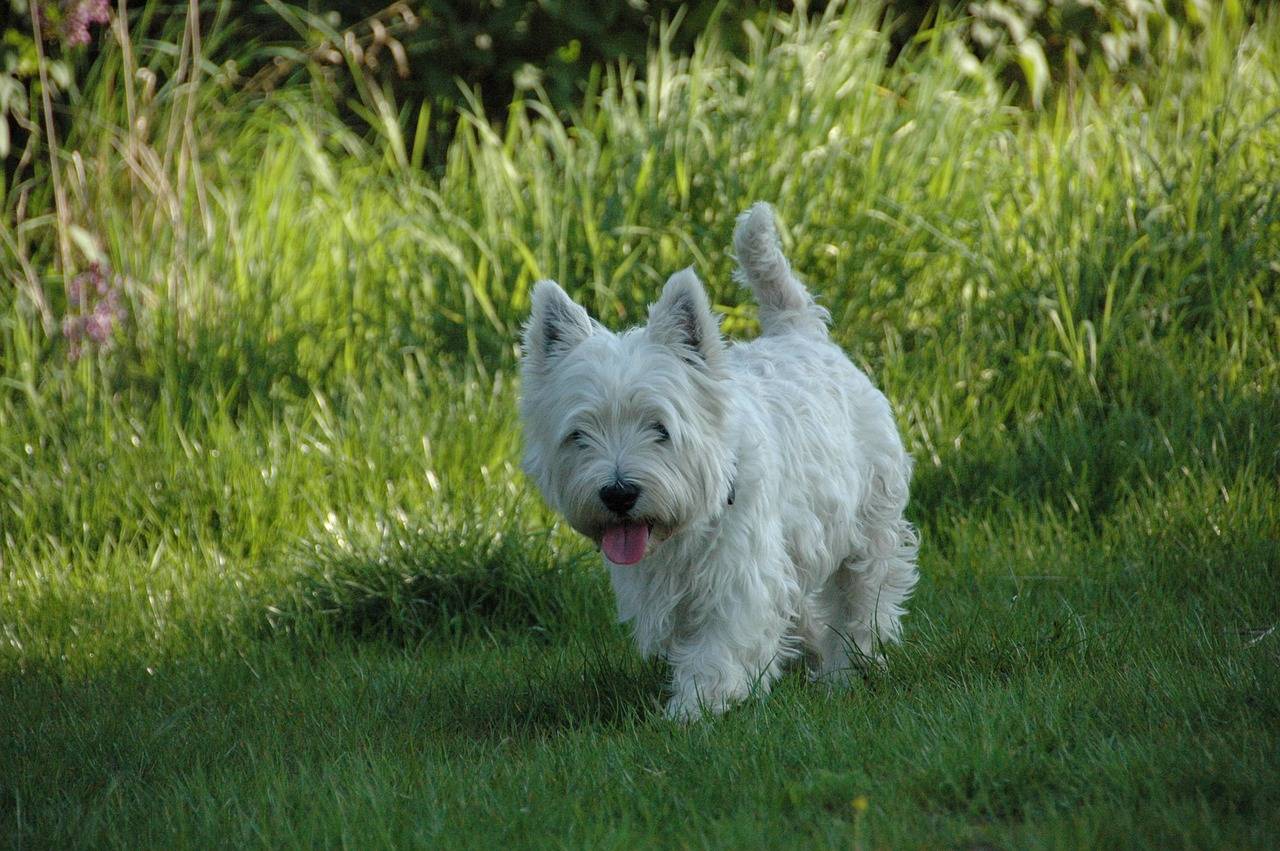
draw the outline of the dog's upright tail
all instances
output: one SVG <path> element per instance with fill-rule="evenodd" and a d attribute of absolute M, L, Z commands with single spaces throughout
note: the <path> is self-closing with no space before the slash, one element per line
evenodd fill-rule
<path fill-rule="evenodd" d="M 757 202 L 738 217 L 734 235 L 734 247 L 739 265 L 737 278 L 750 287 L 758 303 L 761 328 L 764 335 L 799 333 L 827 337 L 829 311 L 817 305 L 803 284 L 792 274 L 790 266 L 781 249 L 772 208 L 766 202 Z"/>

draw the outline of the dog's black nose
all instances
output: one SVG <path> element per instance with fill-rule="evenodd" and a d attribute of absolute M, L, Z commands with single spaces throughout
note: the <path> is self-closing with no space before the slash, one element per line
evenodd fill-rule
<path fill-rule="evenodd" d="M 599 495 L 604 505 L 612 511 L 619 514 L 625 514 L 634 506 L 637 501 L 641 491 L 640 487 L 630 482 L 616 481 L 600 489 Z"/>

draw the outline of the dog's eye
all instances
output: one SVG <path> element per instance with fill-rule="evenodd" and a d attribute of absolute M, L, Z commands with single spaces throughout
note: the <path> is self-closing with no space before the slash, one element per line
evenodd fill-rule
<path fill-rule="evenodd" d="M 586 446 L 586 438 L 584 433 L 580 430 L 574 430 L 568 434 L 563 442 L 567 445 L 571 443 L 581 448 Z"/>
<path fill-rule="evenodd" d="M 655 422 L 651 424 L 651 429 L 657 434 L 659 442 L 668 442 L 670 439 L 670 435 L 667 429 L 663 423 L 655 421 Z"/>

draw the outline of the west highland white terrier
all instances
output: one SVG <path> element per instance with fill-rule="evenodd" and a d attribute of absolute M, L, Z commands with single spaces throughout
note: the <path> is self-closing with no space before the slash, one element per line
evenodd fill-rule
<path fill-rule="evenodd" d="M 596 322 L 552 280 L 536 284 L 524 337 L 521 410 L 525 439 L 525 468 L 550 506 L 601 549 L 611 577 L 621 621 L 631 625 L 640 653 L 665 657 L 673 670 L 667 716 L 685 720 L 724 710 L 754 693 L 764 694 L 790 661 L 804 659 L 815 678 L 841 680 L 859 666 L 881 662 L 881 645 L 898 640 L 904 604 L 917 580 L 915 530 L 904 517 L 911 467 L 886 398 L 828 337 L 829 315 L 794 276 L 780 246 L 770 206 L 761 202 L 739 217 L 733 240 L 742 279 L 758 301 L 761 336 L 750 342 L 726 343 L 702 286 L 691 268 L 670 277 L 645 326 L 614 334 Z"/>

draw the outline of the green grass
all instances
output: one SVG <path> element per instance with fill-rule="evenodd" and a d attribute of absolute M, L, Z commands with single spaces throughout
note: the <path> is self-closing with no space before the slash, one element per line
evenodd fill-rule
<path fill-rule="evenodd" d="M 1225 13 L 1160 61 L 1121 78 L 1097 71 L 1042 112 L 1025 112 L 935 32 L 886 69 L 887 42 L 859 12 L 774 20 L 746 57 L 729 57 L 709 38 L 684 59 L 658 44 L 643 70 L 609 69 L 569 122 L 529 102 L 500 127 L 467 114 L 444 167 L 430 174 L 405 166 L 410 110 L 363 137 L 341 125 L 322 85 L 250 98 L 218 73 L 235 30 L 207 33 L 203 83 L 183 86 L 176 50 L 139 41 L 133 59 L 157 71 L 156 94 L 126 98 L 127 59 L 107 48 L 84 82 L 62 154 L 73 221 L 125 275 L 130 319 L 112 349 L 73 361 L 55 327 L 64 310 L 46 168 L 5 189 L 0 265 L 13 285 L 0 292 L 0 843 L 12 846 L 453 846 L 1270 847 L 1280 825 L 1280 473 L 1280 18 L 1245 27 Z M 690 728 L 661 720 L 664 669 L 632 652 L 595 556 L 547 513 L 519 473 L 513 351 L 533 280 L 554 275 L 611 325 L 636 321 L 668 272 L 692 263 L 711 288 L 734 336 L 754 333 L 754 313 L 729 281 L 732 217 L 757 197 L 776 201 L 794 263 L 835 316 L 835 336 L 887 391 L 918 464 L 910 515 L 922 530 L 921 585 L 888 670 L 836 694 L 789 674 L 768 698 Z"/>

